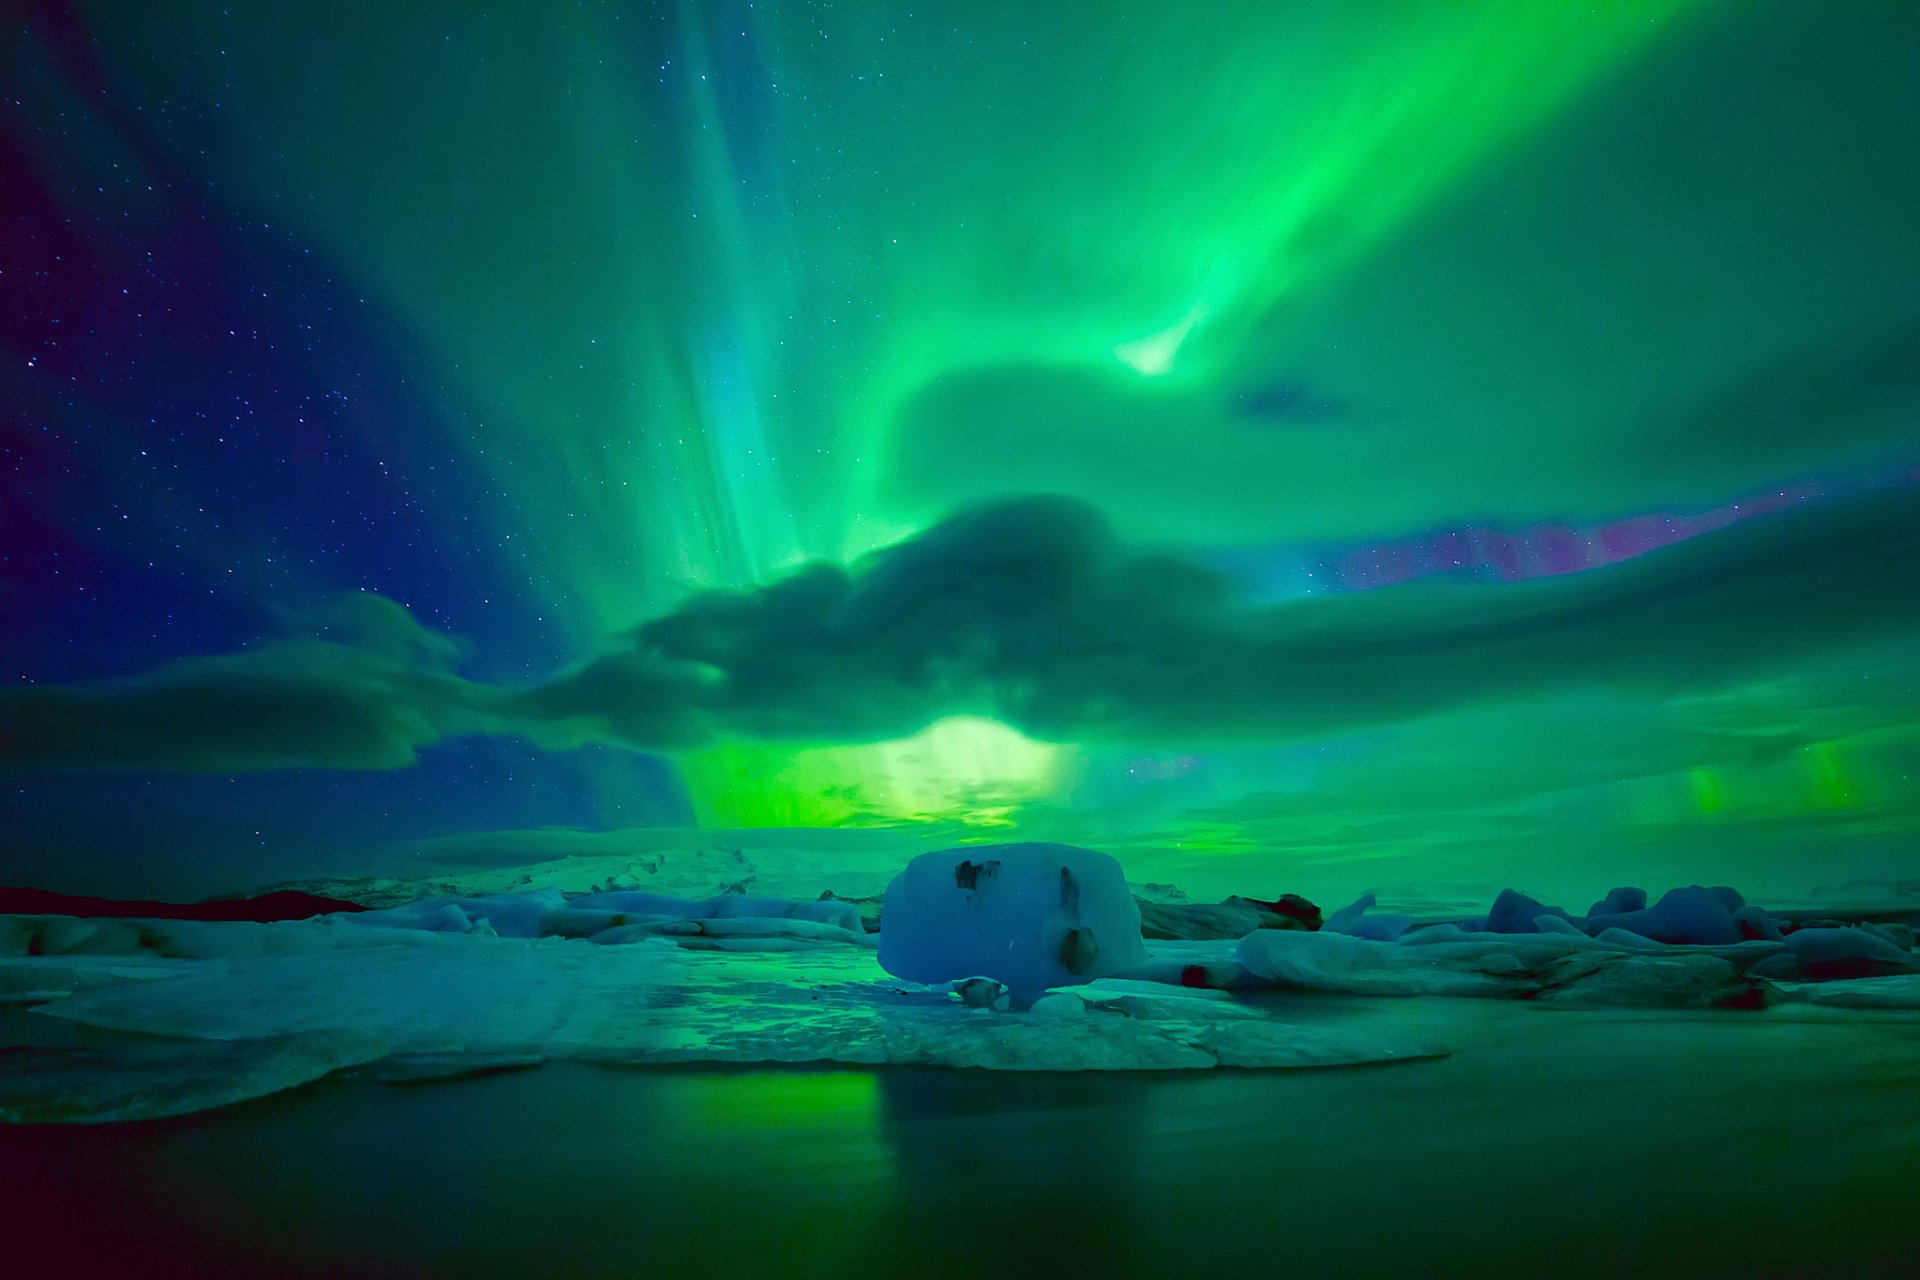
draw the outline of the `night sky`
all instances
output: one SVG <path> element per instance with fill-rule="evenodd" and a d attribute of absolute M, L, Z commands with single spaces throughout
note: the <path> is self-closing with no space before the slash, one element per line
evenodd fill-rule
<path fill-rule="evenodd" d="M 9 8 L 0 74 L 0 881 L 91 892 L 203 894 L 298 878 L 523 861 L 569 851 L 803 845 L 870 867 L 932 842 L 1050 837 L 1115 851 L 1133 876 L 1216 894 L 1514 883 L 1570 898 L 1617 883 L 1729 882 L 1766 894 L 1920 871 L 1920 7 L 1892 3 L 1292 4 L 681 3 L 212 5 L 182 1 Z"/>

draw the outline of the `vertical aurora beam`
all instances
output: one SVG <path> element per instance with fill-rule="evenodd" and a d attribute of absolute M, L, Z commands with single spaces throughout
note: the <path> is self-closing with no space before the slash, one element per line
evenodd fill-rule
<path fill-rule="evenodd" d="M 1196 377 L 1231 363 L 1238 336 L 1287 293 L 1328 281 L 1667 28 L 1684 4 L 1617 5 L 1576 12 L 1545 5 L 1233 6 L 1205 24 L 1170 10 L 1118 15 L 1109 6 L 846 8 L 731 3 L 483 13 L 451 1 L 341 8 L 337 40 L 315 45 L 290 14 L 267 9 L 174 11 L 96 0 L 86 10 L 110 50 L 155 99 L 212 101 L 248 125 L 191 138 L 206 165 L 264 217 L 290 220 L 416 326 L 441 363 L 449 443 L 492 479 L 501 544 L 523 544 L 526 587 L 584 646 L 696 586 L 757 582 L 807 556 L 844 556 L 909 531 L 941 512 L 890 508 L 876 496 L 899 403 L 952 372 L 996 360 L 1114 364 L 1116 351 L 1141 351 L 1149 369 Z M 251 55 L 233 59 L 181 37 L 204 21 Z"/>
<path fill-rule="evenodd" d="M 663 513 L 664 555 L 687 586 L 740 587 L 762 581 L 805 560 L 783 457 L 792 426 L 775 420 L 786 381 L 777 317 L 793 309 L 793 248 L 786 231 L 789 204 L 770 136 L 776 83 L 762 56 L 751 5 L 704 6 L 687 2 L 675 9 L 675 36 L 664 43 L 678 54 L 661 63 L 662 106 L 684 145 L 682 182 L 688 205 L 679 235 L 693 259 L 706 265 L 707 280 L 683 311 L 669 313 L 669 323 L 650 330 L 634 357 L 635 366 L 653 373 L 633 383 L 643 394 L 631 408 L 636 419 L 653 418 L 652 470 L 670 489 L 676 476 L 694 480 L 693 502 L 656 484 L 647 497 Z M 644 392 L 668 388 L 668 410 L 649 415 Z"/>
<path fill-rule="evenodd" d="M 1227 154 L 1244 157 L 1244 164 L 1220 166 L 1221 189 L 1189 213 L 1175 242 L 1185 247 L 1193 305 L 1174 330 L 1175 347 L 1142 372 L 1169 373 L 1178 350 L 1214 316 L 1215 349 L 1227 349 L 1262 312 L 1295 291 L 1334 277 L 1472 173 L 1481 162 L 1518 142 L 1615 67 L 1629 60 L 1692 7 L 1690 0 L 1665 0 L 1661 3 L 1605 5 L 1578 10 L 1548 5 L 1441 5 L 1376 12 L 1340 62 L 1342 76 L 1293 103 L 1298 115 L 1278 130 L 1254 97 L 1227 89 L 1209 103 Z M 1217 83 L 1237 89 L 1257 82 L 1266 69 L 1257 64 L 1276 49 L 1244 54 Z"/>

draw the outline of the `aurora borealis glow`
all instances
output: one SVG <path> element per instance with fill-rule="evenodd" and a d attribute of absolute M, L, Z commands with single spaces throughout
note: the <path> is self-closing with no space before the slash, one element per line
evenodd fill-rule
<path fill-rule="evenodd" d="M 395 865 L 436 850 L 477 858 L 608 845 L 633 828 L 710 828 L 721 844 L 795 827 L 851 860 L 932 840 L 1019 835 L 1111 848 L 1137 879 L 1267 895 L 1337 885 L 1517 882 L 1574 899 L 1618 882 L 1731 881 L 1759 891 L 1909 874 L 1920 825 L 1920 289 L 1920 15 L 1895 5 L 1497 4 L 1124 6 L 1112 4 L 468 4 L 51 4 L 5 32 L 0 427 L 0 848 L 23 882 L 193 892 Z"/>

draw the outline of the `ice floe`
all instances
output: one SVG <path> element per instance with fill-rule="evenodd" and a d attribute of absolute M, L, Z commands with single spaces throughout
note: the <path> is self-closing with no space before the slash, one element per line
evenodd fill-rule
<path fill-rule="evenodd" d="M 1117 861 L 1107 854 L 1068 845 L 1030 843 L 968 847 L 928 853 L 913 859 L 888 887 L 881 915 L 879 962 L 888 972 L 916 982 L 936 982 L 983 975 L 1007 984 L 1016 1002 L 1029 1003 L 1050 988 L 1122 971 L 1145 961 L 1140 912 Z"/>

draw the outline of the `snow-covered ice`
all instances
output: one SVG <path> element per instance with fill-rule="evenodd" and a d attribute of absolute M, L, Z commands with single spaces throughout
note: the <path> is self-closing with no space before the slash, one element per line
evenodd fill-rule
<path fill-rule="evenodd" d="M 1242 1006 L 1182 997 L 1176 987 L 1160 1002 L 1127 990 L 1082 1003 L 1081 1016 L 1059 1016 L 1071 998 L 1061 995 L 1045 1016 L 966 1006 L 944 987 L 905 983 L 880 971 L 872 948 L 848 944 L 791 952 L 689 951 L 659 937 L 615 947 L 555 936 L 528 939 L 367 926 L 328 918 L 282 925 L 280 944 L 269 951 L 249 943 L 218 959 L 71 955 L 0 958 L 0 989 L 49 998 L 26 1017 L 151 1038 L 170 1048 L 103 1059 L 95 1049 L 15 1054 L 0 1075 L 0 1119 L 111 1120 L 197 1109 L 296 1085 L 362 1063 L 384 1075 L 440 1075 L 497 1064 L 572 1059 L 640 1065 L 696 1062 L 893 1064 L 1050 1071 L 1322 1066 L 1420 1058 L 1443 1051 L 1429 1040 L 1364 1033 L 1259 1015 L 1260 1031 L 1245 1030 Z M 221 950 L 201 936 L 199 951 Z"/>

